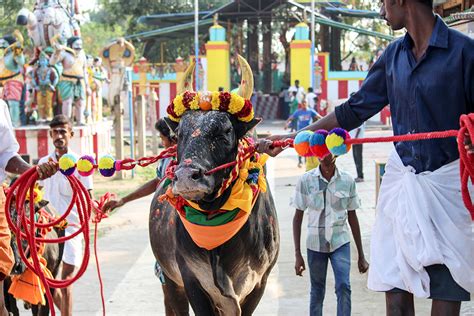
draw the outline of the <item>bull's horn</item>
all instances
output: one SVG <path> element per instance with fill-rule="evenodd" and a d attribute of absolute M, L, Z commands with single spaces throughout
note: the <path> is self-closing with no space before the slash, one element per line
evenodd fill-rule
<path fill-rule="evenodd" d="M 244 58 L 240 55 L 238 55 L 238 60 L 240 65 L 242 78 L 239 90 L 238 89 L 238 94 L 242 97 L 246 99 L 250 99 L 253 93 L 254 85 L 254 81 L 252 69 L 248 63 L 245 58 Z"/>
<path fill-rule="evenodd" d="M 184 73 L 183 76 L 180 81 L 177 85 L 178 89 L 178 94 L 184 93 L 186 91 L 193 91 L 193 76 L 195 68 L 196 65 L 195 60 L 192 60 L 190 64 Z"/>

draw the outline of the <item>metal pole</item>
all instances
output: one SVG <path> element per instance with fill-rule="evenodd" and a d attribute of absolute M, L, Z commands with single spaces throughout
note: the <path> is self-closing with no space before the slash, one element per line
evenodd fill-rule
<path fill-rule="evenodd" d="M 196 64 L 195 73 L 195 83 L 196 91 L 199 91 L 199 82 L 198 78 L 199 74 L 199 13 L 198 0 L 194 0 L 195 10 L 195 60 Z"/>
<path fill-rule="evenodd" d="M 315 73 L 315 16 L 314 12 L 315 8 L 315 0 L 312 0 L 311 3 L 311 88 L 312 86 L 314 92 L 315 88 L 315 84 L 316 82 Z"/>
<path fill-rule="evenodd" d="M 130 149 L 131 153 L 130 158 L 132 159 L 136 158 L 134 153 L 135 149 L 134 128 L 134 111 L 133 107 L 132 86 L 132 81 L 133 83 L 132 74 L 132 70 L 131 68 L 127 68 L 126 72 L 127 84 L 127 94 L 128 98 L 129 114 L 130 137 Z M 131 171 L 132 174 L 132 178 L 134 178 L 135 172 L 133 168 Z"/>

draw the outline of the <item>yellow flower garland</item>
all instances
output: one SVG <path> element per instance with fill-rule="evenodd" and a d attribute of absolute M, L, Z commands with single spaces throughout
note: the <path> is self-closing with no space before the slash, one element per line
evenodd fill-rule
<path fill-rule="evenodd" d="M 239 113 L 237 112 L 241 111 L 245 104 L 245 99 L 234 93 L 231 93 L 231 97 L 228 111 L 229 113 L 234 114 Z"/>
<path fill-rule="evenodd" d="M 221 93 L 216 91 L 214 92 L 209 92 L 202 94 L 196 92 L 187 109 L 183 102 L 185 93 L 177 95 L 169 107 L 168 112 L 169 113 L 168 118 L 175 122 L 179 122 L 181 117 L 188 109 L 195 110 L 202 110 L 206 111 L 208 110 L 221 111 Z M 255 113 L 253 107 L 248 116 L 242 117 L 238 115 L 244 108 L 247 101 L 236 93 L 230 93 L 230 99 L 227 112 L 233 115 L 237 115 L 238 120 L 245 122 L 250 122 L 254 117 Z"/>
<path fill-rule="evenodd" d="M 190 104 L 190 109 L 193 110 L 200 110 L 199 101 L 199 97 L 200 99 L 199 93 L 196 93 L 196 94 L 193 99 L 193 100 Z M 179 113 L 174 112 L 177 114 Z M 179 116 L 181 116 L 180 114 Z"/>
<path fill-rule="evenodd" d="M 217 111 L 219 111 L 220 107 L 220 97 L 219 99 L 220 93 L 216 91 L 214 92 L 212 92 L 212 97 L 211 102 L 212 106 L 212 110 Z"/>
<path fill-rule="evenodd" d="M 177 95 L 173 102 L 174 106 L 174 110 L 176 114 L 176 115 L 180 116 L 183 115 L 186 110 L 186 109 L 183 103 L 183 95 Z"/>

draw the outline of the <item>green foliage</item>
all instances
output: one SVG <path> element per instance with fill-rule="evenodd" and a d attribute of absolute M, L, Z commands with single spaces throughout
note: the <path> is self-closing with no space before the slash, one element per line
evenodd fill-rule
<path fill-rule="evenodd" d="M 31 1 L 9 0 L 0 0 L 0 30 L 2 37 L 4 34 L 11 33 L 16 27 L 17 29 L 16 22 L 16 18 L 17 14 L 21 8 L 28 4 Z"/>
<path fill-rule="evenodd" d="M 85 52 L 90 55 L 94 56 L 98 56 L 103 47 L 104 47 L 112 40 L 116 38 L 124 35 L 124 29 L 119 25 L 108 27 L 107 25 L 98 23 L 94 21 L 91 21 L 81 26 L 81 35 L 83 40 Z"/>
<path fill-rule="evenodd" d="M 136 1 L 122 0 L 111 1 L 107 0 L 99 0 L 102 9 L 99 14 L 93 19 L 110 26 L 114 26 L 120 23 L 124 28 L 125 33 L 129 35 L 144 31 L 153 30 L 153 26 L 149 26 L 138 23 L 138 18 L 142 16 L 157 14 L 194 12 L 193 1 L 173 0 L 138 0 Z M 169 41 L 163 45 L 165 62 L 173 62 L 178 55 L 186 59 L 193 51 L 192 36 L 184 36 L 181 38 Z M 159 62 L 161 58 L 161 45 L 155 45 L 152 41 L 147 47 L 144 53 L 151 62 Z M 227 2 L 226 0 L 199 0 L 199 10 L 210 10 L 219 6 Z M 144 49 L 146 45 L 134 42 L 139 51 Z"/>

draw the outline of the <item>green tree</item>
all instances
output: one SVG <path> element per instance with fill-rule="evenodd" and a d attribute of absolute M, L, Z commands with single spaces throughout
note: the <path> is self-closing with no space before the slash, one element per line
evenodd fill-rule
<path fill-rule="evenodd" d="M 81 35 L 84 45 L 84 49 L 87 54 L 94 56 L 98 56 L 103 47 L 104 47 L 114 39 L 123 35 L 123 27 L 119 25 L 114 26 L 113 28 L 97 22 L 91 21 L 81 26 Z"/>
<path fill-rule="evenodd" d="M 142 16 L 157 14 L 192 12 L 194 8 L 191 1 L 141 0 L 137 1 L 121 0 L 112 1 L 104 0 L 100 0 L 101 11 L 106 12 L 96 17 L 98 22 L 105 23 L 110 26 L 114 26 L 118 24 L 125 24 L 124 29 L 124 33 L 129 35 L 144 31 L 153 30 L 154 27 L 138 23 L 138 18 Z M 192 36 L 185 36 L 178 39 L 167 41 L 164 45 L 160 45 L 156 42 L 152 40 L 147 43 L 133 42 L 140 52 L 141 49 L 144 55 L 151 61 L 156 62 L 160 61 L 162 53 L 160 49 L 164 49 L 163 55 L 165 58 L 165 62 L 172 62 L 176 57 L 180 56 L 186 58 L 194 52 Z M 201 0 L 199 3 L 200 10 L 210 10 L 219 6 L 229 1 L 223 0 Z M 202 44 L 206 36 L 201 36 Z"/>

